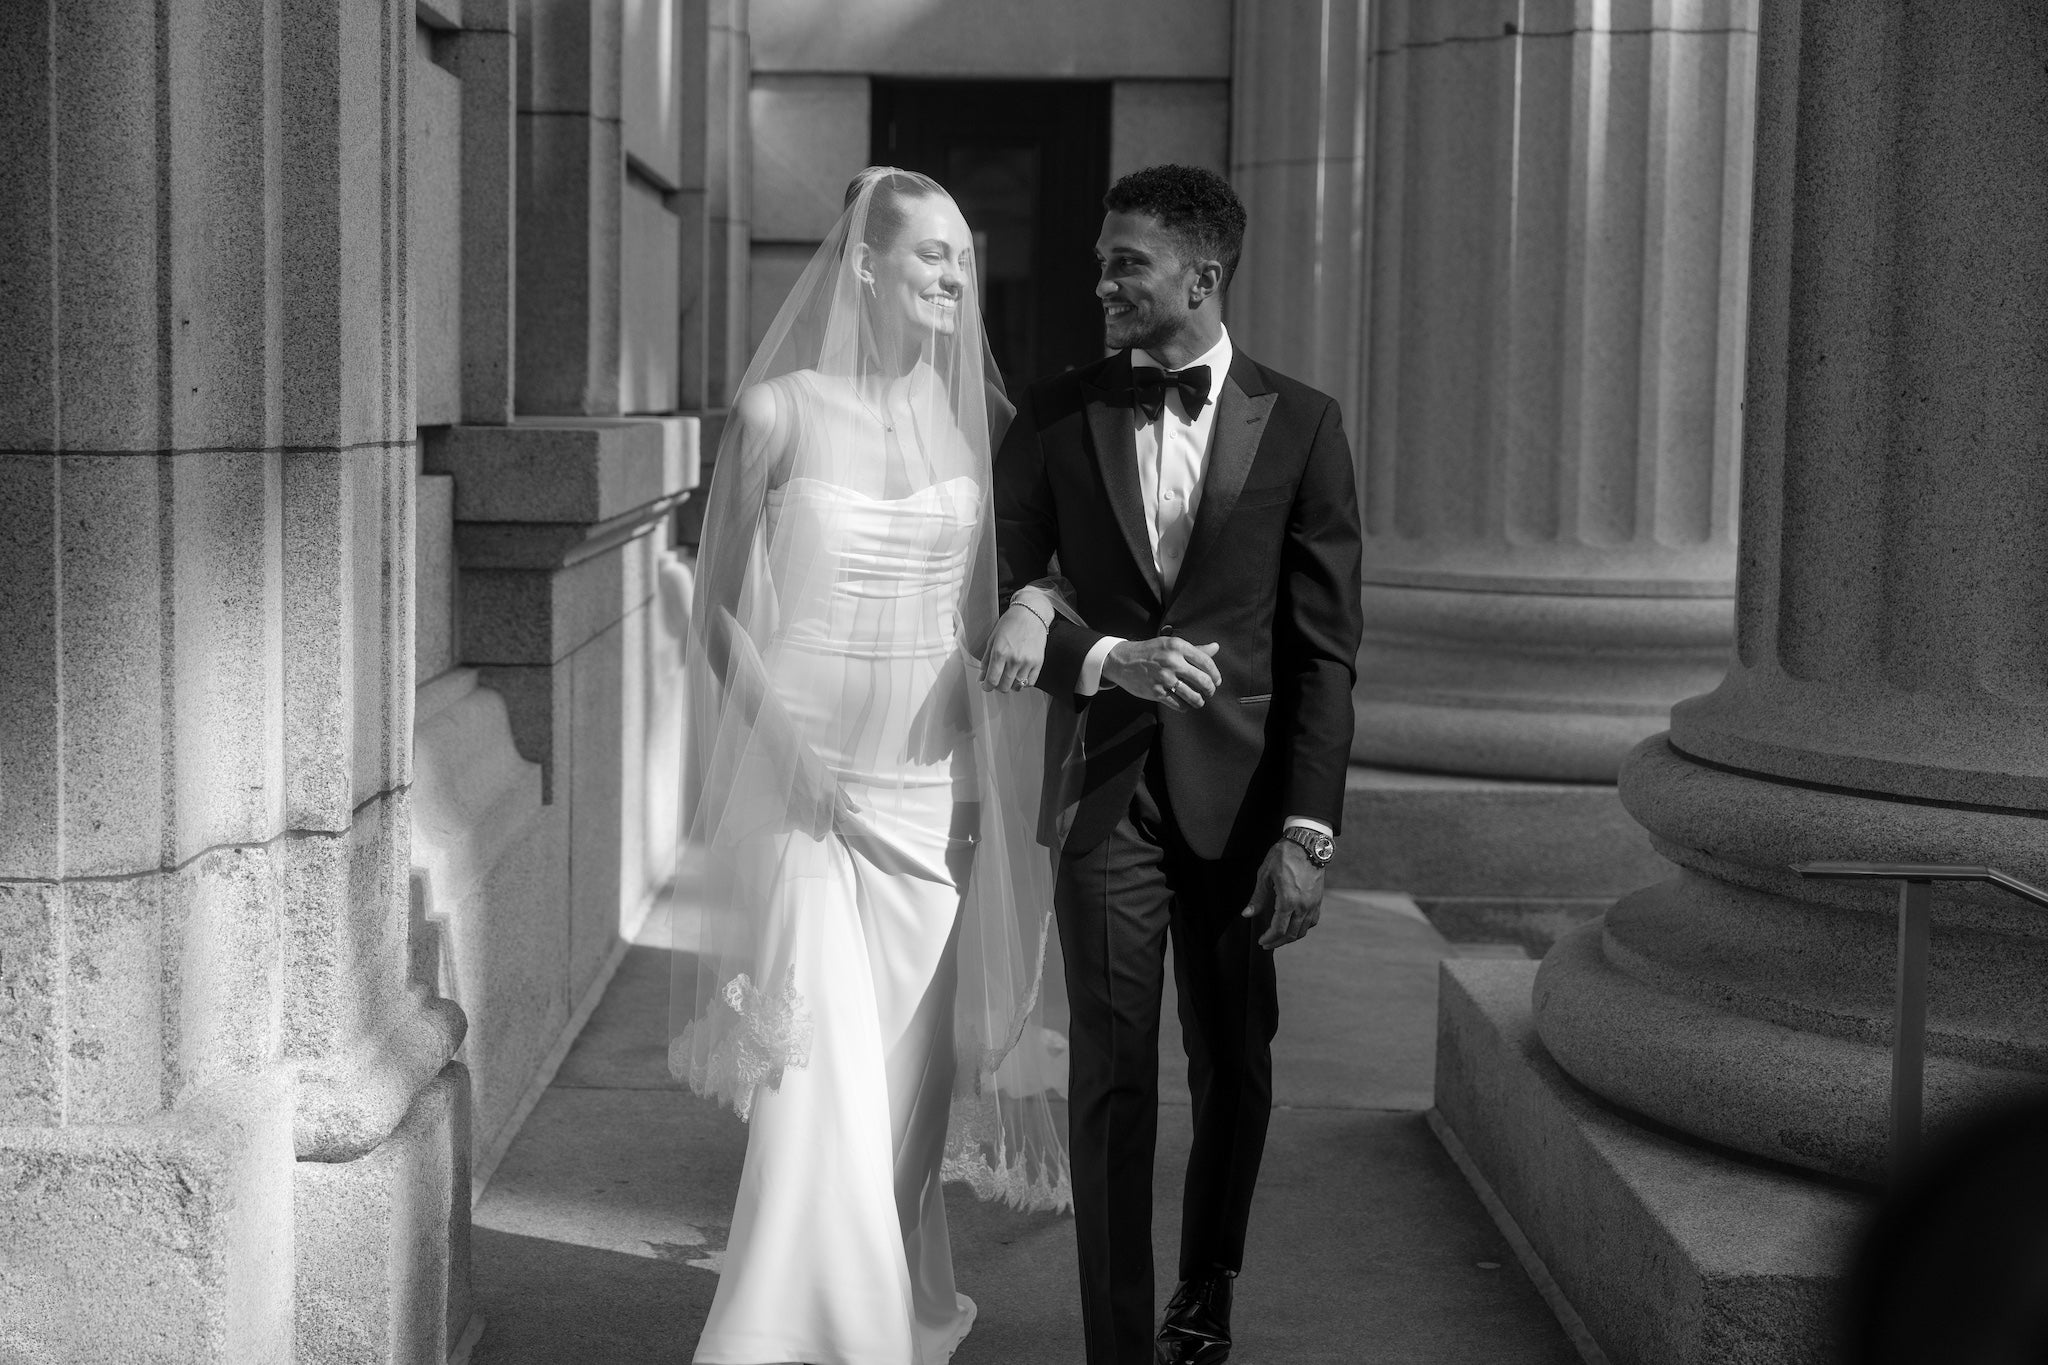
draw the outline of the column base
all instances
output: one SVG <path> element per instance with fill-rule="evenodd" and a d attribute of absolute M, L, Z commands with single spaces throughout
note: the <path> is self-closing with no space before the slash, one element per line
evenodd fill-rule
<path fill-rule="evenodd" d="M 1757 1361 L 1820 1365 L 1837 1357 L 1835 1318 L 1853 1238 L 1872 1207 L 1869 1198 L 1763 1165 L 1747 1163 L 1637 1127 L 1584 1092 L 1550 1060 L 1537 1036 L 1529 1003 L 1537 963 L 1453 958 L 1441 967 L 1435 1111 L 1456 1140 L 1468 1172 L 1483 1180 L 1613 1365 L 1729 1365 Z"/>
<path fill-rule="evenodd" d="M 1517 942 L 1538 957 L 1563 934 L 1597 917 L 1625 893 L 1672 876 L 1672 866 L 1653 851 L 1643 830 L 1623 809 L 1612 784 L 1536 781 L 1397 771 L 1353 764 L 1347 779 L 1344 833 L 1329 878 L 1333 887 L 1409 894 L 1443 935 L 1454 942 Z"/>
<path fill-rule="evenodd" d="M 294 1361 L 301 1365 L 444 1365 L 466 1337 L 475 1312 L 470 1298 L 468 1072 L 452 1062 L 418 1096 L 400 1126 L 371 1153 L 348 1162 L 299 1161 L 293 1191 L 297 1301 Z"/>
<path fill-rule="evenodd" d="M 1392 767 L 1566 782 L 1612 782 L 1633 746 L 1663 729 L 1673 703 L 1713 688 L 1725 671 L 1733 630 L 1732 599 L 1726 596 L 1610 595 L 1595 591 L 1544 592 L 1535 580 L 1516 584 L 1467 576 L 1432 586 L 1367 582 L 1360 588 L 1365 625 L 1354 697 L 1355 725 L 1351 754 L 1354 761 Z"/>
<path fill-rule="evenodd" d="M 292 1207 L 293 1154 L 291 1089 L 281 1069 L 212 1086 L 177 1109 L 138 1123 L 0 1127 L 0 1309 L 0 1361 L 65 1363 L 143 1359 L 168 1365 L 287 1365 L 293 1358 Z"/>

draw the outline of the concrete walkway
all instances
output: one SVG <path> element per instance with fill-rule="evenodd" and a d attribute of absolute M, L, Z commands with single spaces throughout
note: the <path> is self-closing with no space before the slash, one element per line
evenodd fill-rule
<path fill-rule="evenodd" d="M 1333 893 L 1319 928 L 1280 955 L 1284 1018 L 1276 1049 L 1276 1106 L 1235 1316 L 1241 1365 L 1577 1365 L 1578 1355 L 1426 1123 L 1433 1070 L 1437 962 L 1455 951 L 1402 899 Z M 688 1362 L 711 1297 L 746 1136 L 739 1121 L 678 1089 L 664 1070 L 669 959 L 659 925 L 643 933 L 505 1158 L 475 1211 L 474 1278 L 485 1329 L 473 1365 Z M 948 1201 L 959 1286 L 980 1306 L 978 1325 L 954 1359 L 961 1365 L 1080 1365 L 1082 1354 L 1070 1220 L 983 1205 L 954 1185 Z M 1187 1103 L 1177 1034 L 1163 1039 L 1169 1105 L 1163 1116 L 1155 1230 L 1162 1298 L 1171 1291 L 1178 1190 L 1188 1142 Z"/>

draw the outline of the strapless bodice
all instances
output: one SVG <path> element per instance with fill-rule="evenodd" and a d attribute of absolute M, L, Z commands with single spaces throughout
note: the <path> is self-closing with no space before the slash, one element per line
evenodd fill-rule
<path fill-rule="evenodd" d="M 768 494 L 767 515 L 779 618 L 776 640 L 785 646 L 871 658 L 930 656 L 950 652 L 958 635 L 959 605 L 980 516 L 982 487 L 964 474 L 897 498 L 880 498 L 816 478 L 791 478 Z"/>
<path fill-rule="evenodd" d="M 765 654 L 773 684 L 812 748 L 842 780 L 891 787 L 957 785 L 971 791 L 972 768 L 960 765 L 972 752 L 956 745 L 967 675 L 957 651 L 961 599 L 977 535 L 983 490 L 978 480 L 961 475 L 899 498 L 878 498 L 827 481 L 793 477 L 768 495 L 767 523 L 775 596 L 775 626 Z"/>

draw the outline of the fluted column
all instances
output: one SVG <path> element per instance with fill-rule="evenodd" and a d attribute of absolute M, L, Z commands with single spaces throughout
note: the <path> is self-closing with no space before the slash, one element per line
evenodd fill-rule
<path fill-rule="evenodd" d="M 1737 659 L 1718 688 L 1675 709 L 1669 734 L 1636 751 L 1621 779 L 1624 801 L 1682 873 L 1618 903 L 1602 924 L 1561 942 L 1542 967 L 1535 1000 L 1545 1046 L 1577 1079 L 1619 1104 L 1711 1141 L 1835 1174 L 1874 1177 L 1884 1168 L 1893 898 L 1887 891 L 1800 882 L 1787 865 L 1807 858 L 1992 864 L 2037 882 L 2048 880 L 2048 558 L 2041 529 L 2048 524 L 2048 298 L 2040 247 L 2048 237 L 2048 11 L 2019 0 L 1840 7 L 1787 1 L 1764 9 Z M 2038 913 L 1989 890 L 1937 890 L 1929 1026 L 1928 1109 L 1935 1127 L 1986 1098 L 2048 1083 L 2048 930 Z"/>
<path fill-rule="evenodd" d="M 1366 620 L 1354 758 L 1369 764 L 1498 777 L 1611 781 L 1630 746 L 1662 726 L 1669 704 L 1712 683 L 1725 661 L 1733 586 L 1736 443 L 1748 198 L 1754 0 L 1710 0 L 1679 6 L 1510 0 L 1452 6 L 1384 0 L 1373 6 L 1307 3 L 1240 8 L 1238 180 L 1252 194 L 1253 230 L 1234 314 L 1249 350 L 1341 397 L 1359 457 L 1365 522 Z"/>
<path fill-rule="evenodd" d="M 1231 175 L 1251 217 L 1241 260 L 1227 300 L 1228 322 L 1238 342 L 1261 361 L 1335 396 L 1354 428 L 1362 411 L 1364 346 L 1369 318 L 1367 240 L 1371 161 L 1372 28 L 1376 3 L 1284 0 L 1280 3 L 1236 6 L 1233 52 Z"/>
<path fill-rule="evenodd" d="M 0 1355 L 18 1359 L 298 1362 L 445 1351 L 449 1238 L 467 1225 L 452 1197 L 454 1139 L 467 1082 L 448 1060 L 462 1036 L 462 1014 L 409 974 L 407 877 L 413 526 L 404 141 L 411 4 L 337 6 L 306 0 L 83 0 L 21 8 L 0 51 L 0 345 L 11 380 L 0 392 L 0 956 Z"/>

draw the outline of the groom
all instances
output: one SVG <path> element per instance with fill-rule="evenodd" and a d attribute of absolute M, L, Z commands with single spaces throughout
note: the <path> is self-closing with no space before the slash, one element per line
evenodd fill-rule
<path fill-rule="evenodd" d="M 1207 170 L 1169 165 L 1138 170 L 1112 186 L 1096 254 L 1110 356 L 1030 387 L 995 461 L 998 552 L 1004 598 L 1057 563 L 1086 627 L 1055 617 L 1037 685 L 1080 710 L 1082 782 L 1059 866 L 1056 906 L 1072 1011 L 1070 1140 L 1085 1333 L 1089 1365 L 1220 1365 L 1230 1354 L 1230 1306 L 1271 1108 L 1271 1041 L 1279 1020 L 1273 951 L 1315 925 L 1341 811 L 1353 721 L 1351 693 L 1361 632 L 1359 520 L 1350 454 L 1335 401 L 1237 352 L 1219 314 L 1240 249 L 1246 213 L 1226 181 Z M 1154 1339 L 1151 1194 L 1158 1111 L 1159 1016 L 1169 936 L 1192 1095 L 1194 1134 L 1184 1193 L 1178 1287 Z"/>

